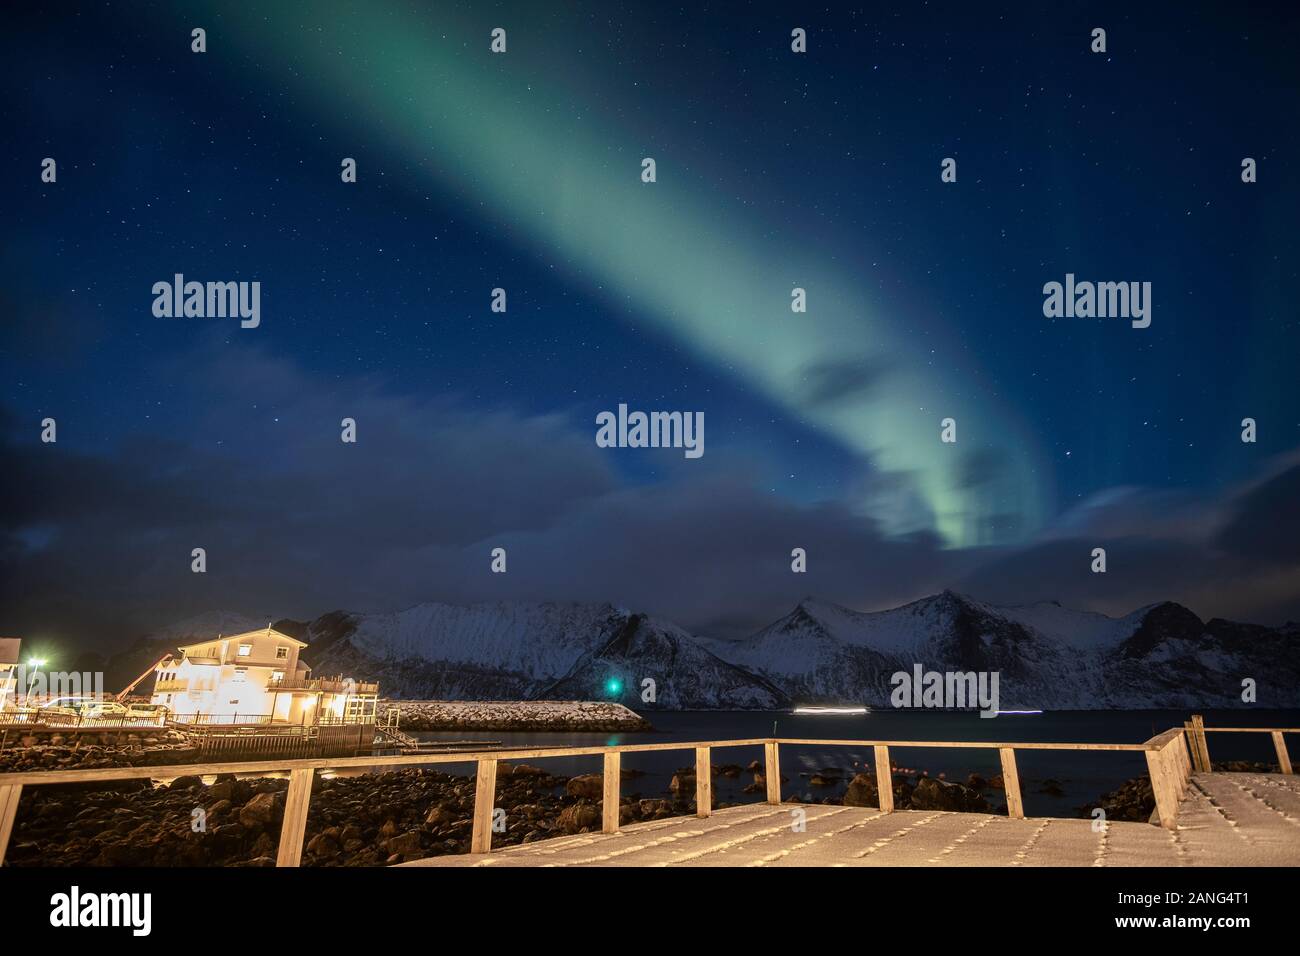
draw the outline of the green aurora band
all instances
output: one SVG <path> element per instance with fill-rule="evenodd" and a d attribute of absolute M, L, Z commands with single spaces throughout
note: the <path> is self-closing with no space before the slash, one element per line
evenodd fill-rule
<path fill-rule="evenodd" d="M 511 240 L 536 246 L 619 306 L 631 306 L 693 353 L 733 373 L 797 419 L 830 436 L 871 465 L 861 507 L 893 535 L 933 529 L 949 547 L 995 544 L 1022 538 L 1041 525 L 1047 494 L 1031 440 L 1015 417 L 967 381 L 936 371 L 957 363 L 939 359 L 945 337 L 932 331 L 920 343 L 916 329 L 871 312 L 862 288 L 794 238 L 762 238 L 776 232 L 705 185 L 702 173 L 678 166 L 659 129 L 650 137 L 609 116 L 609 90 L 586 104 L 558 45 L 575 33 L 550 21 L 544 32 L 493 13 L 431 23 L 408 11 L 394 11 L 372 4 L 271 5 L 259 12 L 244 4 L 215 6 L 208 30 L 209 57 L 229 42 L 283 70 L 285 80 L 327 118 L 361 117 L 371 138 L 381 138 L 472 211 L 497 219 Z M 826 401 L 810 393 L 809 378 L 818 369 L 884 369 L 875 385 Z M 489 31 L 498 24 L 508 30 L 509 53 L 491 54 Z M 940 420 L 951 415 L 958 422 L 958 443 L 940 443 Z M 795 285 L 808 290 L 808 313 L 792 314 L 789 297 Z M 657 161 L 658 183 L 641 183 L 641 158 L 650 155 Z M 357 158 L 364 178 L 365 154 L 350 150 Z"/>

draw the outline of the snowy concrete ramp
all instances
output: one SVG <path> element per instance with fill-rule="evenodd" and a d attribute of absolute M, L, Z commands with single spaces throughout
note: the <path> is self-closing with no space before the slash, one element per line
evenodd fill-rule
<path fill-rule="evenodd" d="M 716 810 L 708 818 L 680 817 L 627 826 L 612 834 L 592 833 L 552 839 L 482 854 L 429 858 L 409 866 L 702 866 L 1300 866 L 1300 776 L 1247 773 L 1197 773 L 1180 803 L 1176 830 L 1133 822 L 1110 823 L 1096 830 L 1091 819 L 1019 818 L 938 811 L 900 811 L 885 813 L 869 808 L 792 804 L 760 804 Z"/>

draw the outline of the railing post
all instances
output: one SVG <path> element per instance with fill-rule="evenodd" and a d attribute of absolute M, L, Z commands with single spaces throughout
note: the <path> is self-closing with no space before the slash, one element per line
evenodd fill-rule
<path fill-rule="evenodd" d="M 22 785 L 0 785 L 0 865 L 3 864 L 14 826 L 17 811 L 22 790 Z"/>
<path fill-rule="evenodd" d="M 1178 798 L 1173 781 L 1170 777 L 1169 749 L 1167 745 L 1159 750 L 1147 749 L 1145 753 L 1160 825 L 1166 829 L 1176 829 L 1176 817 Z"/>
<path fill-rule="evenodd" d="M 1293 774 L 1293 770 L 1283 732 L 1279 730 L 1270 732 L 1271 734 L 1278 759 L 1280 772 L 1284 774 Z"/>
<path fill-rule="evenodd" d="M 296 867 L 300 865 L 314 774 L 313 769 L 295 769 L 290 771 L 290 779 L 276 860 L 276 867 Z"/>
<path fill-rule="evenodd" d="M 708 747 L 697 747 L 696 752 L 696 791 L 697 817 L 702 818 L 708 817 L 711 812 L 712 795 L 711 784 L 711 766 L 710 751 Z"/>
<path fill-rule="evenodd" d="M 485 758 L 478 760 L 473 824 L 471 842 L 471 853 L 489 853 L 491 848 L 497 760 Z"/>
<path fill-rule="evenodd" d="M 894 805 L 892 781 L 892 770 L 887 746 L 877 745 L 874 748 L 875 767 L 878 793 L 878 801 L 879 809 L 884 813 L 891 813 L 894 809 Z"/>
<path fill-rule="evenodd" d="M 777 805 L 781 803 L 781 789 L 778 742 L 773 739 L 765 743 L 765 774 L 767 803 Z"/>
<path fill-rule="evenodd" d="M 1210 772 L 1212 769 L 1202 715 L 1192 715 L 1192 721 L 1194 734 L 1201 757 L 1201 769 L 1205 772 Z"/>
<path fill-rule="evenodd" d="M 1184 736 L 1186 739 L 1186 745 L 1189 752 L 1193 772 L 1202 772 L 1200 753 L 1196 741 L 1194 727 L 1191 721 L 1185 721 L 1184 726 Z"/>
<path fill-rule="evenodd" d="M 602 832 L 611 834 L 617 832 L 619 827 L 619 814 L 621 774 L 621 754 L 617 751 L 610 751 L 603 754 Z"/>
<path fill-rule="evenodd" d="M 1008 817 L 1021 819 L 1025 817 L 1014 749 L 1010 748 L 999 748 L 1004 788 L 1007 803 Z"/>
<path fill-rule="evenodd" d="M 1174 747 L 1178 777 L 1180 798 L 1185 794 L 1189 784 L 1191 775 L 1191 764 L 1185 734 L 1180 734 L 1175 737 L 1175 743 Z"/>

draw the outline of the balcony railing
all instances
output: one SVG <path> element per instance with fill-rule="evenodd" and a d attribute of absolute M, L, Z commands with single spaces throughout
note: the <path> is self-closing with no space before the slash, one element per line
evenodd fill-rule
<path fill-rule="evenodd" d="M 299 690 L 316 691 L 327 693 L 362 695 L 378 693 L 378 684 L 363 682 L 327 679 L 285 678 L 281 680 L 268 682 L 267 692 Z"/>

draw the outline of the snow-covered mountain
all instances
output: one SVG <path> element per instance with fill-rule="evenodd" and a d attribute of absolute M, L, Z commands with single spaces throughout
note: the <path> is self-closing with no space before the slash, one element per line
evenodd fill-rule
<path fill-rule="evenodd" d="M 394 614 L 357 615 L 335 612 L 308 624 L 298 635 L 311 646 L 305 655 L 318 673 L 349 673 L 378 679 L 385 694 L 410 698 L 443 699 L 605 699 L 615 696 L 634 705 L 671 709 L 710 708 L 761 709 L 785 706 L 786 697 L 765 679 L 715 656 L 696 638 L 675 625 L 606 604 L 502 603 L 465 606 L 422 604 Z M 642 702 L 645 679 L 653 680 L 654 703 Z"/>
<path fill-rule="evenodd" d="M 277 621 L 275 626 L 310 643 L 303 655 L 318 675 L 345 674 L 379 681 L 384 695 L 412 699 L 618 699 L 639 709 L 769 709 L 796 703 L 859 703 L 888 707 L 891 675 L 920 663 L 926 671 L 998 671 L 1001 708 L 1063 709 L 1241 706 L 1242 679 L 1255 680 L 1259 706 L 1300 707 L 1300 625 L 1270 628 L 1215 619 L 1205 623 L 1184 607 L 1166 601 L 1118 618 L 1065 608 L 1053 602 L 1003 608 L 948 591 L 888 611 L 862 612 L 811 599 L 748 638 L 729 642 L 698 637 L 671 623 L 608 604 L 502 602 L 476 605 L 421 604 L 395 613 L 356 614 L 338 610 L 309 622 Z M 142 659 L 168 638 L 161 633 L 132 649 Z M 189 621 L 165 635 L 206 636 Z M 655 701 L 641 698 L 646 679 L 654 681 Z M 212 619 L 234 624 L 238 615 Z"/>
<path fill-rule="evenodd" d="M 798 702 L 852 702 L 887 707 L 892 673 L 912 670 L 916 663 L 935 671 L 998 671 L 1001 708 L 1065 709 L 1242 706 L 1242 680 L 1254 679 L 1260 706 L 1300 706 L 1300 627 L 1266 628 L 1214 619 L 1207 623 L 1172 601 L 1145 607 L 1119 618 L 1064 608 L 1054 602 L 1002 608 L 947 591 L 892 610 L 864 613 L 809 599 L 750 638 L 732 642 L 707 641 L 714 653 L 770 680 Z"/>

